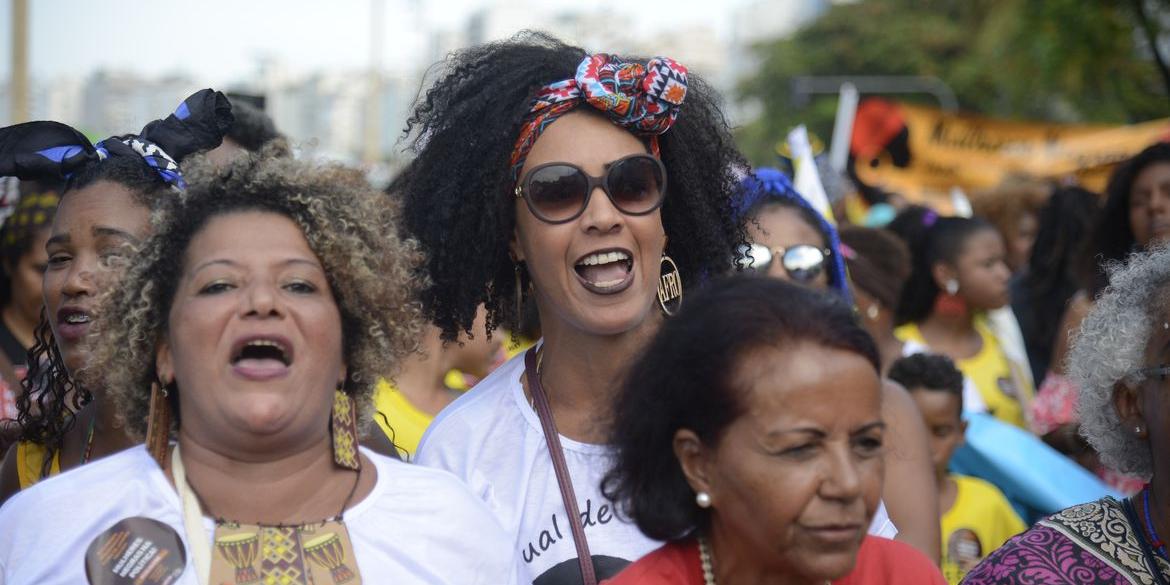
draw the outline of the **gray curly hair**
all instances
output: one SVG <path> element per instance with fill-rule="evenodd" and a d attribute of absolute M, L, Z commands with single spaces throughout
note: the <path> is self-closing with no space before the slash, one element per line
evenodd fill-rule
<path fill-rule="evenodd" d="M 129 433 L 140 438 L 145 432 L 152 383 L 157 380 L 155 361 L 157 344 L 167 332 L 169 311 L 182 273 L 186 249 L 195 236 L 214 216 L 247 211 L 266 211 L 289 217 L 298 225 L 323 266 L 342 318 L 343 351 L 349 368 L 344 390 L 355 398 L 363 426 L 370 423 L 373 390 L 378 379 L 392 374 L 402 358 L 416 347 L 422 323 L 417 293 L 426 282 L 419 272 L 423 257 L 416 242 L 401 233 L 397 200 L 374 190 L 357 171 L 337 165 L 303 162 L 287 156 L 281 144 L 241 158 L 223 169 L 217 169 L 201 158 L 185 165 L 190 190 L 152 215 L 154 234 L 144 245 L 122 283 L 106 294 L 101 313 L 117 317 L 99 320 L 95 327 L 91 364 L 101 364 L 82 374 L 102 386 L 114 401 Z"/>
<path fill-rule="evenodd" d="M 1118 262 L 1107 265 L 1110 285 L 1097 300 L 1075 336 L 1067 361 L 1067 372 L 1079 387 L 1079 407 L 1080 433 L 1099 454 L 1104 465 L 1120 471 L 1148 478 L 1152 473 L 1152 455 L 1149 443 L 1124 428 L 1112 401 L 1115 384 L 1122 381 L 1133 384 L 1143 380 L 1138 370 L 1144 366 L 1143 359 L 1155 322 L 1161 322 L 1166 304 L 1165 290 L 1170 284 L 1170 247 L 1161 246 L 1142 253 L 1133 253 L 1125 264 Z"/>

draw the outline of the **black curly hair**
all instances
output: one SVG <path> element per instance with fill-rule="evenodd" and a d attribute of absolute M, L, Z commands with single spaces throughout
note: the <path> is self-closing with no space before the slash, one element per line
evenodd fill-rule
<path fill-rule="evenodd" d="M 1096 298 L 1108 284 L 1105 266 L 1112 262 L 1122 261 L 1138 247 L 1129 219 L 1129 208 L 1133 185 L 1139 174 L 1151 165 L 1159 163 L 1170 163 L 1170 142 L 1159 142 L 1150 146 L 1117 167 L 1108 182 L 1105 193 L 1107 198 L 1090 239 L 1089 254 L 1086 258 L 1087 265 L 1083 268 L 1090 283 L 1089 290 L 1092 298 Z"/>
<path fill-rule="evenodd" d="M 54 456 L 60 449 L 64 438 L 74 425 L 77 412 L 94 398 L 92 392 L 83 385 L 76 383 L 68 371 L 54 339 L 48 317 L 42 308 L 41 318 L 34 332 L 34 345 L 29 351 L 28 372 L 21 384 L 22 390 L 17 397 L 17 423 L 20 429 L 18 440 L 42 445 L 46 449 L 42 473 L 47 474 Z M 173 191 L 157 172 L 136 157 L 115 156 L 85 167 L 67 179 L 61 195 L 62 201 L 73 192 L 103 181 L 121 185 L 131 192 L 136 203 L 153 210 Z"/>
<path fill-rule="evenodd" d="M 257 151 L 270 142 L 281 137 L 272 119 L 262 110 L 243 99 L 231 100 L 234 122 L 225 137 L 231 140 L 247 151 Z"/>
<path fill-rule="evenodd" d="M 603 494 L 618 504 L 622 515 L 631 518 L 645 535 L 657 540 L 676 540 L 706 529 L 710 521 L 709 511 L 695 506 L 693 489 L 688 484 L 672 447 L 677 430 L 692 430 L 706 446 L 716 446 L 729 426 L 744 413 L 746 389 L 736 373 L 745 358 L 764 348 L 788 349 L 802 342 L 845 351 L 862 357 L 880 377 L 880 358 L 872 337 L 860 326 L 850 305 L 842 298 L 777 279 L 745 274 L 720 279 L 694 295 L 676 316 L 666 321 L 652 341 L 642 351 L 625 377 L 615 406 L 611 444 L 616 448 L 613 466 L 602 481 Z"/>
<path fill-rule="evenodd" d="M 524 32 L 510 39 L 458 51 L 442 62 L 439 77 L 416 106 L 407 124 L 408 140 L 417 157 L 395 184 L 404 202 L 406 227 L 427 252 L 427 269 L 433 285 L 423 295 L 426 317 L 442 330 L 444 339 L 453 340 L 462 331 L 469 331 L 480 303 L 487 305 L 489 330 L 516 322 L 516 269 L 508 248 L 515 221 L 509 158 L 536 91 L 547 84 L 571 78 L 587 52 L 542 33 Z M 676 261 L 687 288 L 731 269 L 733 256 L 746 237 L 733 219 L 731 197 L 738 185 L 732 169 L 747 167 L 733 143 L 713 90 L 691 73 L 685 102 L 672 129 L 659 137 L 661 158 L 670 180 L 662 211 L 670 256 Z"/>
<path fill-rule="evenodd" d="M 958 370 L 951 358 L 940 354 L 919 353 L 897 359 L 891 364 L 887 377 L 901 385 L 911 392 L 920 390 L 945 392 L 959 398 L 959 415 L 962 411 L 964 378 L 962 373 Z"/>

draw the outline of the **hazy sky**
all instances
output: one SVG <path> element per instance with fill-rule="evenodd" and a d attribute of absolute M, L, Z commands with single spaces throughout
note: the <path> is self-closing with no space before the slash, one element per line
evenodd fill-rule
<path fill-rule="evenodd" d="M 128 70 L 153 75 L 183 70 L 207 82 L 228 82 L 253 73 L 257 58 L 271 56 L 299 70 L 364 67 L 369 61 L 370 0 L 321 0 L 317 1 L 239 0 L 139 1 L 125 0 L 30 0 L 30 71 L 35 78 L 50 78 L 62 75 L 83 76 L 98 68 Z M 460 28 L 468 15 L 489 0 L 383 0 L 385 13 L 384 68 L 392 70 L 422 58 L 427 39 L 420 31 L 430 28 L 453 30 Z M 639 0 L 637 7 L 648 17 L 633 25 L 633 34 L 689 24 L 713 23 L 719 31 L 727 19 L 728 6 L 747 0 Z M 11 0 L 0 0 L 0 75 L 8 77 L 11 57 Z M 547 11 L 579 10 L 583 3 L 570 0 L 532 0 Z M 602 0 L 589 3 L 630 13 L 631 3 L 619 0 Z M 616 19 L 616 26 L 631 26 Z"/>

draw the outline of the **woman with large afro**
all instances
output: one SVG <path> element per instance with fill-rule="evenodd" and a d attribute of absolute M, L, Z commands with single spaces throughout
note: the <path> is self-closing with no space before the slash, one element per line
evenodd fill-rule
<path fill-rule="evenodd" d="M 407 226 L 428 256 L 430 287 L 423 295 L 425 310 L 449 341 L 470 328 L 481 302 L 487 307 L 488 327 L 514 326 L 525 298 L 535 299 L 544 339 L 533 349 L 502 366 L 440 414 L 421 441 L 416 462 L 451 470 L 481 495 L 513 538 L 527 572 L 525 583 L 597 582 L 659 546 L 614 512 L 614 504 L 600 492 L 600 482 L 610 464 L 610 412 L 626 366 L 692 288 L 728 270 L 744 238 L 733 217 L 734 169 L 747 167 L 735 149 L 713 92 L 680 64 L 666 58 L 641 59 L 589 53 L 541 34 L 526 33 L 507 41 L 472 48 L 452 55 L 408 122 L 417 158 L 401 181 Z"/>

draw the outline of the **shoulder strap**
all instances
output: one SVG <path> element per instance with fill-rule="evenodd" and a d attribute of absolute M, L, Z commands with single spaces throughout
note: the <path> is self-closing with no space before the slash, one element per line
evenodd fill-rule
<path fill-rule="evenodd" d="M 536 347 L 528 350 L 525 356 L 525 363 L 529 387 L 533 400 L 533 405 L 540 421 L 547 447 L 551 457 L 566 512 L 569 516 L 570 526 L 577 552 L 582 578 L 584 585 L 597 585 L 597 579 L 580 516 L 574 489 L 548 400 L 543 388 L 536 362 Z"/>

